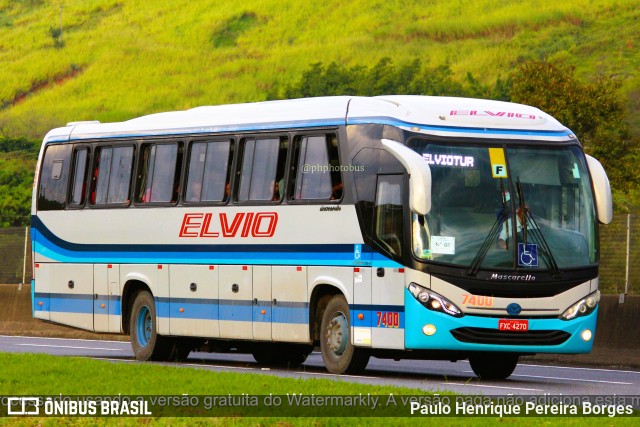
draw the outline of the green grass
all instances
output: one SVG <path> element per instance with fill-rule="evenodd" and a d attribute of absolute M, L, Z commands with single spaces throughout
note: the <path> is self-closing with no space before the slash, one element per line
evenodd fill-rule
<path fill-rule="evenodd" d="M 147 113 L 223 103 L 263 100 L 270 89 L 296 81 L 311 63 L 336 61 L 350 66 L 375 64 L 385 56 L 400 64 L 419 58 L 433 65 L 448 64 L 460 79 L 470 72 L 482 82 L 493 83 L 498 76 L 505 77 L 522 59 L 559 59 L 576 65 L 581 76 L 591 80 L 601 74 L 622 76 L 629 106 L 640 111 L 640 57 L 637 0 L 595 0 L 495 2 L 489 0 L 413 2 L 400 0 L 337 2 L 297 2 L 290 0 L 255 0 L 248 2 L 222 0 L 145 2 L 141 0 L 63 0 L 52 2 L 37 0 L 0 0 L 0 130 L 6 134 L 40 137 L 49 129 L 73 120 L 94 119 L 105 121 L 124 120 Z M 56 48 L 52 30 L 62 27 L 62 48 Z M 638 114 L 629 115 L 637 125 Z"/>
<path fill-rule="evenodd" d="M 349 383 L 341 380 L 311 379 L 296 379 L 246 373 L 242 374 L 152 364 L 118 363 L 80 358 L 25 354 L 12 354 L 0 353 L 0 364 L 3 368 L 3 374 L 0 378 L 0 395 L 10 396 L 23 395 L 181 395 L 241 395 L 245 393 L 251 395 L 284 395 L 294 393 L 309 395 L 344 395 L 367 394 L 388 396 L 392 392 L 399 401 L 401 395 L 430 395 L 419 389 Z M 277 417 L 187 418 L 95 418 L 91 417 L 21 418 L 0 418 L 0 426 L 9 425 L 73 426 L 106 425 L 138 426 L 143 425 L 240 425 L 314 426 L 355 425 L 377 426 L 400 425 L 424 425 L 425 419 L 404 417 L 385 418 L 365 417 L 354 418 L 334 417 L 287 417 L 287 411 L 277 412 Z M 503 425 L 536 426 L 547 424 L 591 426 L 602 425 L 602 418 L 515 418 L 466 417 L 465 424 L 476 426 L 493 425 L 498 422 Z M 460 419 L 446 417 L 437 419 L 438 426 L 459 425 Z M 631 425 L 634 419 L 616 419 L 616 425 Z"/>

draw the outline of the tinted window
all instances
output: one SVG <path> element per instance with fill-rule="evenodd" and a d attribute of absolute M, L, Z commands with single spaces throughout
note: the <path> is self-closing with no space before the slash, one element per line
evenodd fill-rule
<path fill-rule="evenodd" d="M 96 205 L 113 204 L 124 204 L 129 203 L 129 191 L 131 178 L 134 150 L 132 146 L 124 146 L 122 147 L 104 147 L 98 149 L 97 158 L 94 169 L 91 198 L 91 203 Z"/>
<path fill-rule="evenodd" d="M 178 191 L 180 175 L 181 157 L 181 152 L 179 144 L 176 143 L 172 144 L 161 144 L 147 145 L 143 146 L 141 153 L 141 161 L 139 178 L 137 203 L 161 203 L 176 202 L 178 197 Z"/>
<path fill-rule="evenodd" d="M 233 154 L 231 147 L 231 141 L 217 141 L 215 142 L 197 142 L 192 144 L 189 163 L 187 185 L 185 196 L 185 201 L 190 202 L 219 202 L 226 201 L 229 195 L 230 165 Z"/>
<path fill-rule="evenodd" d="M 402 201 L 403 197 L 402 193 L 402 175 L 384 175 L 378 177 L 378 182 L 375 207 L 375 233 L 377 241 L 391 254 L 401 256 L 403 232 L 403 210 Z"/>
<path fill-rule="evenodd" d="M 80 148 L 74 151 L 72 184 L 69 203 L 76 206 L 83 205 L 85 201 L 86 180 L 88 169 L 88 155 L 89 151 L 88 148 Z"/>
<path fill-rule="evenodd" d="M 315 199 L 328 200 L 339 200 L 342 196 L 342 184 L 339 166 L 337 140 L 334 135 L 303 136 L 296 140 L 293 165 L 295 180 L 291 180 L 289 198 L 295 200 Z"/>
<path fill-rule="evenodd" d="M 285 141 L 278 138 L 268 139 L 250 139 L 244 141 L 243 153 L 241 167 L 239 188 L 237 197 L 238 201 L 279 201 L 281 197 L 282 180 L 284 176 L 284 162 L 286 158 Z"/>
<path fill-rule="evenodd" d="M 53 145 L 46 148 L 40 174 L 40 184 L 38 194 L 38 210 L 57 210 L 64 209 L 65 202 L 69 177 L 70 160 L 72 147 L 71 145 Z"/>

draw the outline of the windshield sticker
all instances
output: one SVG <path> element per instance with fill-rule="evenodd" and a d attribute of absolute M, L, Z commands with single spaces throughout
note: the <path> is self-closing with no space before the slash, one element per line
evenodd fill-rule
<path fill-rule="evenodd" d="M 574 166 L 572 170 L 573 176 L 576 179 L 580 179 L 580 172 L 577 163 L 574 163 Z"/>
<path fill-rule="evenodd" d="M 529 243 L 518 243 L 518 265 L 524 267 L 538 267 L 538 257 L 537 244 Z"/>
<path fill-rule="evenodd" d="M 508 178 L 507 172 L 505 156 L 503 148 L 489 148 L 489 153 L 492 171 L 492 178 Z"/>
<path fill-rule="evenodd" d="M 471 156 L 454 155 L 442 154 L 438 154 L 424 153 L 422 156 L 429 165 L 451 166 L 473 168 L 475 164 L 475 159 Z"/>
<path fill-rule="evenodd" d="M 455 237 L 439 236 L 431 236 L 430 245 L 432 254 L 438 254 L 455 255 Z"/>

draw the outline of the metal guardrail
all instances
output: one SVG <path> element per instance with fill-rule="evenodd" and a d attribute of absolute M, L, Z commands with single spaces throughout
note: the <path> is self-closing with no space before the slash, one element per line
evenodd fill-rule
<path fill-rule="evenodd" d="M 640 214 L 615 214 L 611 225 L 600 225 L 600 291 L 605 294 L 634 295 L 640 295 Z M 20 227 L 0 228 L 0 283 L 28 283 L 31 279 L 31 255 L 28 228 Z"/>

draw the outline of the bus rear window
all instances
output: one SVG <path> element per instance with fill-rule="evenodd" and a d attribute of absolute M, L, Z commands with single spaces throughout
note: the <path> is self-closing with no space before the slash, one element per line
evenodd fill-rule
<path fill-rule="evenodd" d="M 60 210 L 64 209 L 69 178 L 69 171 L 71 152 L 72 148 L 71 145 L 53 145 L 46 148 L 40 175 L 40 182 L 38 190 L 38 210 Z"/>

